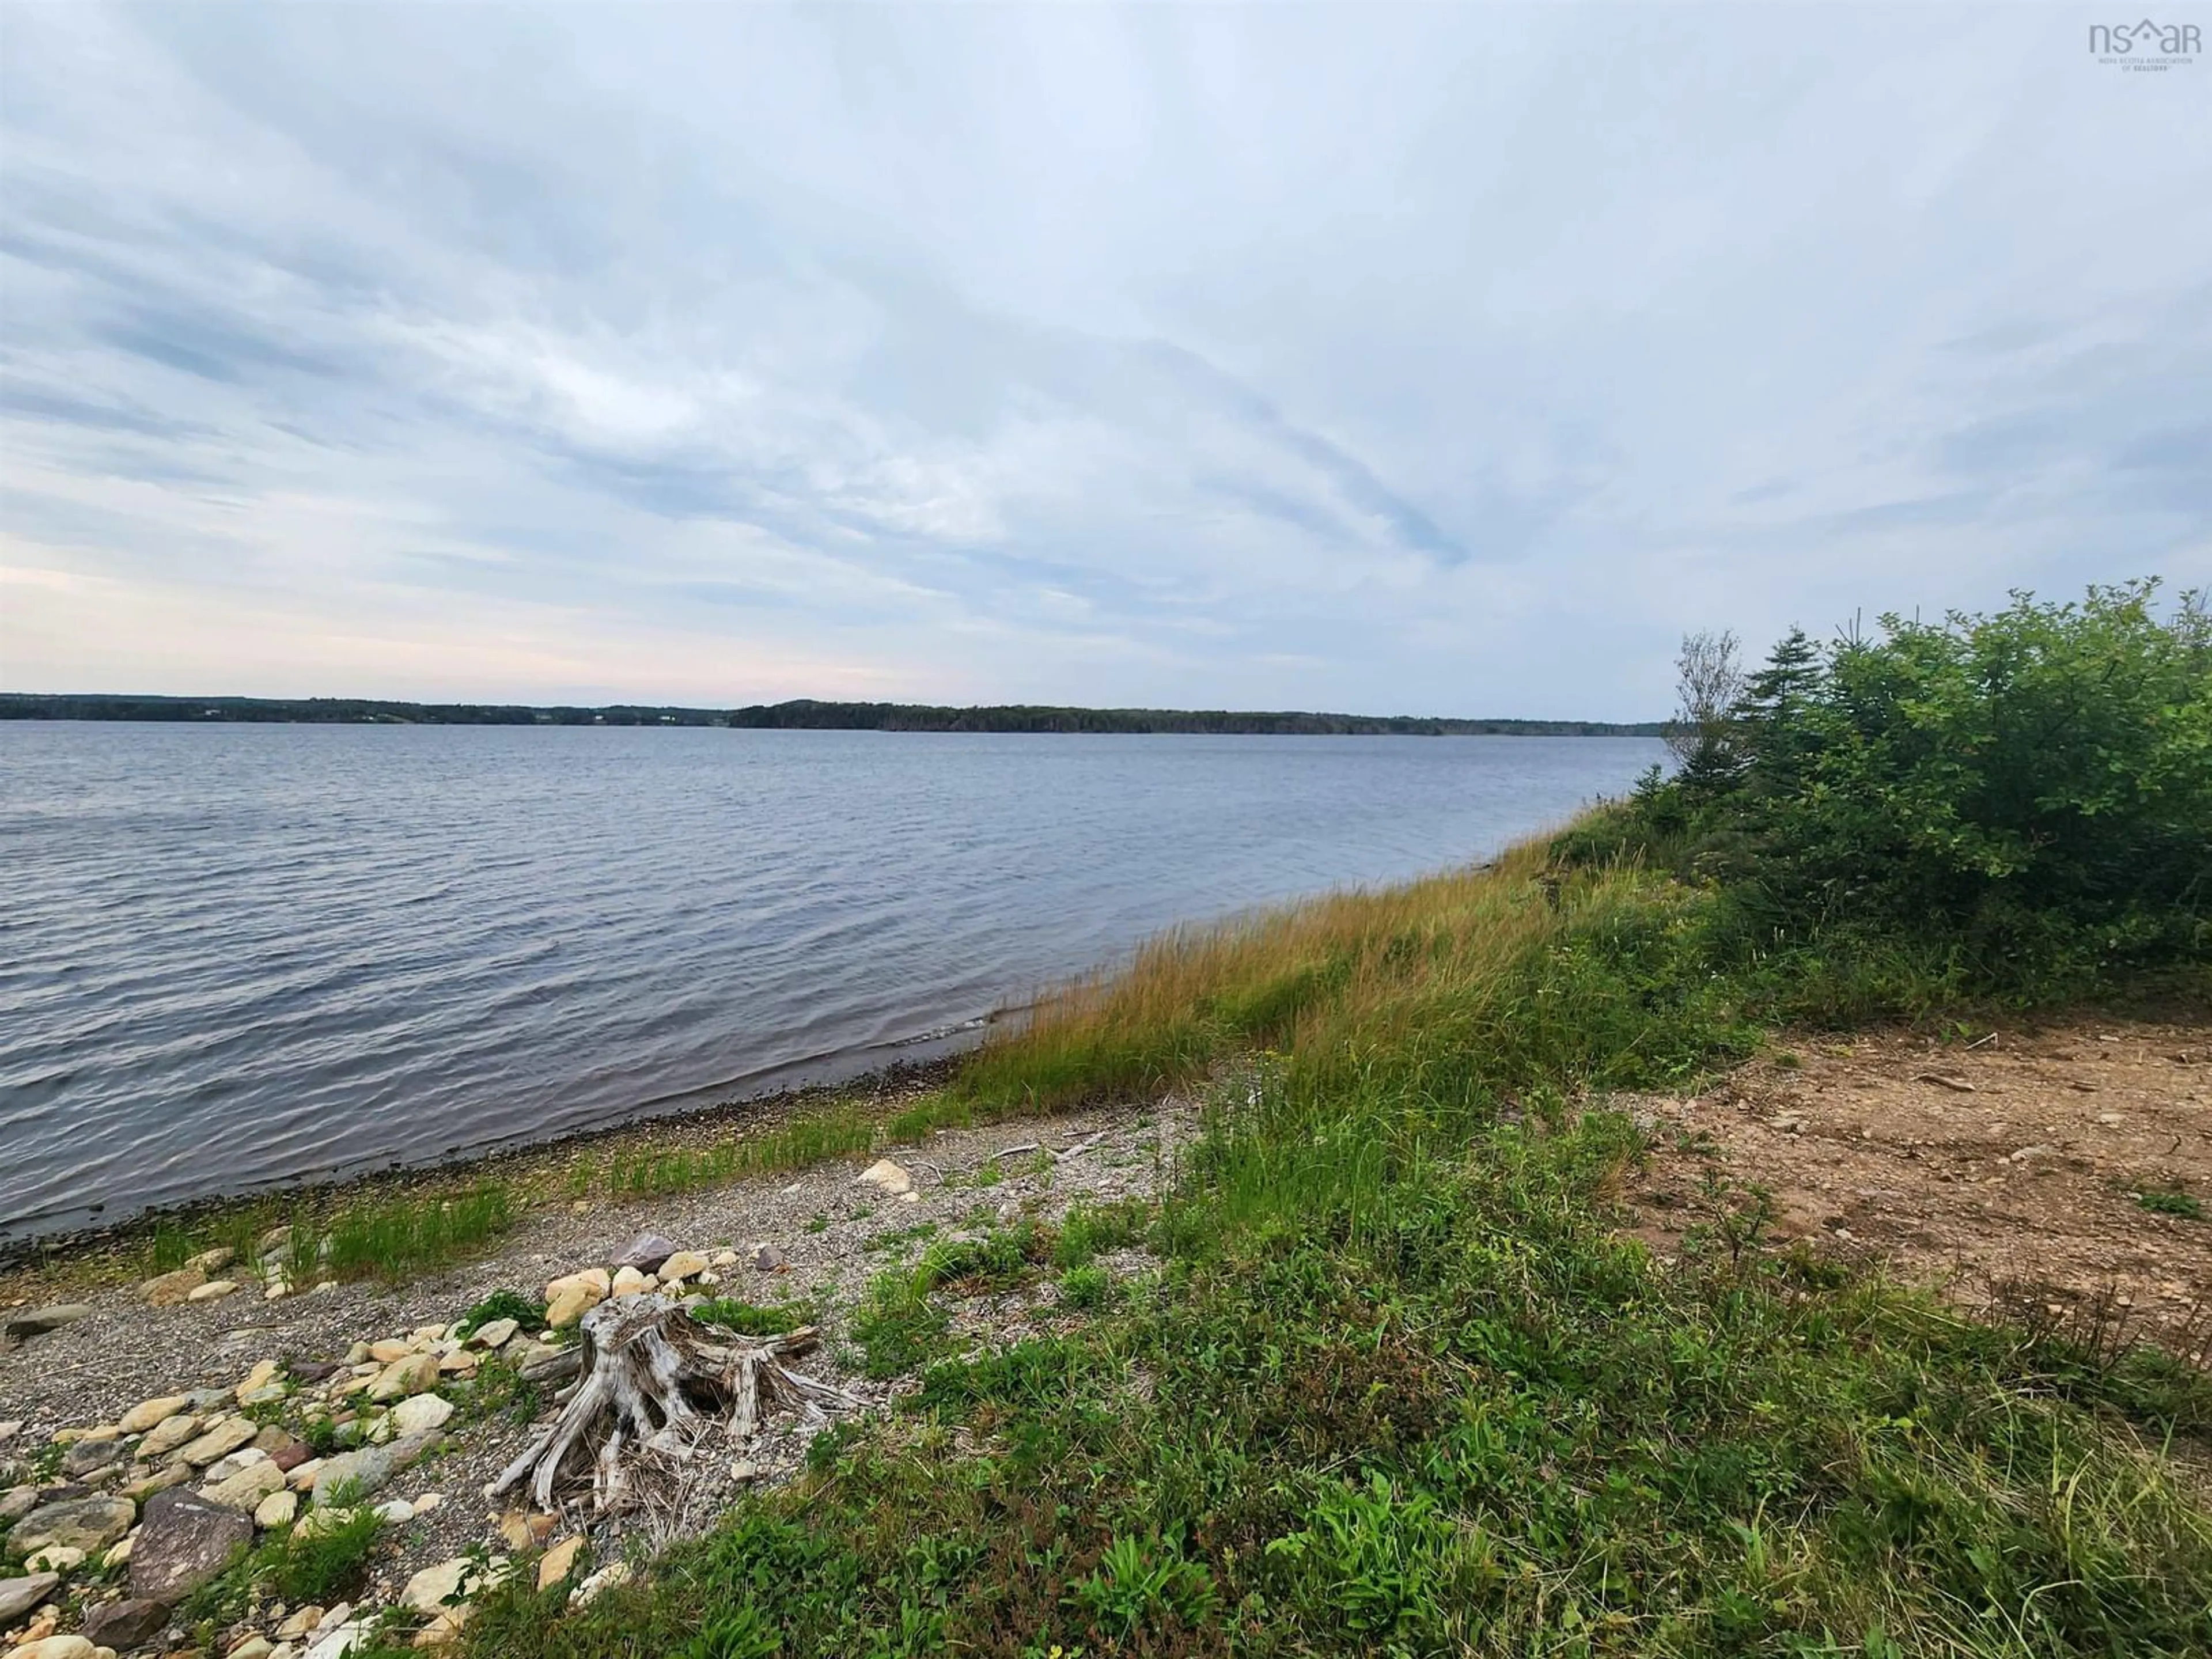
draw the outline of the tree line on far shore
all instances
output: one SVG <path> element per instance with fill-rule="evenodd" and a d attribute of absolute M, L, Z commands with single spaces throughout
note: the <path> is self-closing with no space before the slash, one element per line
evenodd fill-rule
<path fill-rule="evenodd" d="M 1024 705 L 959 707 L 798 700 L 726 710 L 672 706 L 613 705 L 596 707 L 421 702 L 335 697 L 292 699 L 97 695 L 0 694 L 0 719 L 191 722 L 708 726 L 751 729 L 1125 734 L 1659 736 L 1663 723 L 1365 716 L 1322 713 L 1109 709 Z"/>

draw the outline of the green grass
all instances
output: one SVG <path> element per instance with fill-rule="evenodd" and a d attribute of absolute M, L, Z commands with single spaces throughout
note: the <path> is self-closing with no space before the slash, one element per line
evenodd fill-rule
<path fill-rule="evenodd" d="M 758 1337 L 778 1335 L 818 1322 L 819 1312 L 811 1303 L 786 1302 L 763 1306 L 730 1297 L 693 1302 L 685 1310 L 695 1320 L 715 1324 L 742 1335 Z"/>
<path fill-rule="evenodd" d="M 1179 1085 L 1210 1090 L 1200 1134 L 1165 1195 L 930 1245 L 915 1267 L 878 1274 L 848 1332 L 870 1376 L 920 1379 L 890 1419 L 823 1435 L 793 1485 L 748 1497 L 720 1528 L 663 1556 L 646 1579 L 574 1614 L 520 1588 L 490 1595 L 468 1631 L 468 1651 L 515 1659 L 701 1652 L 708 1631 L 760 1654 L 1419 1656 L 2185 1656 L 2212 1650 L 2212 1519 L 2197 1470 L 2212 1456 L 2212 1382 L 2166 1355 L 2044 1327 L 1975 1320 L 1848 1263 L 1763 1247 L 1754 1194 L 1663 1264 L 1617 1228 L 1617 1199 L 1645 1151 L 1626 1118 L 1589 1105 L 1613 1088 L 1686 1086 L 1756 1048 L 1775 967 L 1715 951 L 1710 894 L 1621 867 L 1559 872 L 1526 848 L 1490 874 L 1465 873 L 1170 939 L 985 1051 L 933 1110 L 984 1118 Z M 1065 1336 L 963 1350 L 949 1334 L 954 1297 L 1029 1285 L 1049 1265 L 1084 1322 Z M 1142 1243 L 1160 1266 L 1105 1294 L 1097 1255 Z"/>
<path fill-rule="evenodd" d="M 366 1196 L 331 1205 L 306 1200 L 252 1200 L 188 1224 L 165 1217 L 154 1223 L 145 1245 L 145 1268 L 153 1274 L 172 1271 L 196 1255 L 221 1245 L 232 1249 L 238 1260 L 222 1272 L 240 1279 L 270 1273 L 303 1291 L 319 1281 L 404 1277 L 477 1252 L 508 1231 L 519 1218 L 520 1206 L 502 1182 L 481 1182 L 457 1191 L 422 1195 L 402 1194 Z M 279 1229 L 265 1267 L 256 1244 Z"/>
<path fill-rule="evenodd" d="M 2145 1210 L 2193 1220 L 2203 1220 L 2205 1212 L 2203 1203 L 2194 1196 L 2180 1191 L 2155 1190 L 2136 1194 L 2136 1203 Z"/>

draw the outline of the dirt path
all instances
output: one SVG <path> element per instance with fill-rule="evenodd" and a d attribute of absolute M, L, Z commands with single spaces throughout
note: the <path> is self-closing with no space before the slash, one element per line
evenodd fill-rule
<path fill-rule="evenodd" d="M 2100 1301 L 2125 1311 L 2142 1331 L 2196 1358 L 2212 1357 L 2212 1025 L 2098 1022 L 2004 1031 L 1949 1042 L 1895 1033 L 1844 1041 L 1808 1036 L 1741 1069 L 1697 1098 L 1638 1100 L 1662 1132 L 1652 1163 L 1632 1189 L 1643 1234 L 1662 1251 L 1677 1249 L 1686 1227 L 1716 1212 L 1715 1176 L 1771 1192 L 1776 1238 L 1820 1238 L 1878 1256 L 1972 1306 L 2033 1300 L 2069 1312 Z"/>

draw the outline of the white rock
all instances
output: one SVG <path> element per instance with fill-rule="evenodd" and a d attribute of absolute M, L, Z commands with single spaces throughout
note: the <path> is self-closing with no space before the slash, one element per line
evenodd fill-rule
<path fill-rule="evenodd" d="M 307 1651 L 306 1659 L 343 1659 L 357 1647 L 366 1646 L 369 1625 L 366 1622 L 349 1620 L 326 1630 L 319 1629 L 315 1640 Z"/>
<path fill-rule="evenodd" d="M 298 1492 L 289 1490 L 283 1490 L 269 1493 L 256 1508 L 253 1517 L 257 1528 L 266 1529 L 289 1524 L 296 1516 L 299 1502 Z"/>
<path fill-rule="evenodd" d="M 386 1523 L 396 1525 L 404 1524 L 413 1518 L 414 1511 L 411 1504 L 404 1500 L 393 1499 L 375 1506 L 375 1513 Z"/>
<path fill-rule="evenodd" d="M 617 1297 L 641 1293 L 651 1288 L 654 1282 L 653 1277 L 644 1273 L 635 1267 L 624 1266 L 616 1271 L 612 1278 L 611 1293 Z"/>
<path fill-rule="evenodd" d="M 6 1659 L 94 1659 L 102 1651 L 81 1635 L 52 1636 L 10 1650 Z"/>
<path fill-rule="evenodd" d="M 406 1399 L 392 1408 L 387 1420 L 395 1425 L 399 1433 L 411 1435 L 440 1427 L 454 1415 L 455 1407 L 452 1403 L 435 1393 L 425 1393 Z"/>
<path fill-rule="evenodd" d="M 879 1160 L 856 1178 L 855 1184 L 870 1186 L 891 1195 L 903 1195 L 913 1189 L 913 1181 L 909 1173 L 896 1163 L 887 1158 Z"/>
<path fill-rule="evenodd" d="M 479 1328 L 468 1340 L 472 1346 L 488 1351 L 498 1349 L 514 1337 L 519 1328 L 518 1322 L 509 1317 L 492 1321 Z"/>
<path fill-rule="evenodd" d="M 631 1569 L 626 1562 L 617 1561 L 600 1569 L 591 1575 L 572 1591 L 569 1598 L 571 1605 L 580 1607 L 588 1605 L 604 1591 L 627 1582 L 631 1576 Z"/>

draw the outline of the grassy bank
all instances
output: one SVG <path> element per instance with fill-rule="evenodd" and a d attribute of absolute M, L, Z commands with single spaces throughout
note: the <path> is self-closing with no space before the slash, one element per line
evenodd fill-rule
<path fill-rule="evenodd" d="M 1678 1261 L 1657 1262 L 1610 1224 L 1614 1191 L 1642 1148 L 1607 1089 L 1679 1085 L 1747 1049 L 1770 981 L 1714 968 L 1715 895 L 1624 867 L 1563 872 L 1545 847 L 1476 871 L 1172 938 L 977 1059 L 937 1109 L 1000 1113 L 1212 1078 L 1208 1131 L 1176 1198 L 1140 1221 L 1159 1270 L 1080 1296 L 1097 1305 L 1074 1334 L 990 1352 L 947 1352 L 942 1310 L 958 1290 L 1084 1268 L 1090 1245 L 1006 1234 L 995 1273 L 888 1274 L 854 1336 L 885 1371 L 919 1370 L 921 1389 L 890 1423 L 819 1442 L 816 1471 L 581 1613 L 518 1590 L 479 1615 L 474 1651 L 505 1655 L 1412 1653 L 2196 1653 L 2212 1642 L 2212 1516 L 2164 1449 L 2212 1455 L 2212 1387 L 2169 1360 L 1978 1325 L 1861 1270 L 1756 1248 L 1755 1220 L 1711 1229 Z"/>
<path fill-rule="evenodd" d="M 1753 1194 L 1662 1261 L 1618 1230 L 1617 1194 L 1647 1150 L 1613 1091 L 1682 1088 L 1755 1048 L 1772 1021 L 1942 1014 L 2089 992 L 2200 997 L 2207 937 L 2185 871 L 2210 834 L 2173 803 L 2204 781 L 2183 765 L 2106 815 L 2099 835 L 2148 834 L 2165 862 L 2125 893 L 2023 860 L 2020 884 L 1963 832 L 2015 807 L 2007 793 L 1953 775 L 1950 835 L 1889 836 L 1928 699 L 1893 701 L 1879 732 L 1893 759 L 1852 787 L 1833 774 L 1777 794 L 1775 738 L 1739 698 L 1703 732 L 1741 747 L 1492 866 L 1169 936 L 978 1055 L 905 1129 L 1184 1087 L 1206 1099 L 1206 1131 L 1168 1202 L 1112 1224 L 1148 1243 L 1152 1269 L 1117 1279 L 1097 1270 L 1092 1226 L 1008 1229 L 951 1265 L 885 1274 L 851 1335 L 877 1374 L 918 1373 L 919 1388 L 889 1421 L 826 1433 L 800 1483 L 760 1497 L 583 1610 L 520 1584 L 488 1600 L 470 1629 L 471 1651 L 496 1656 L 1074 1655 L 2190 1655 L 2212 1650 L 2212 1382 L 2156 1351 L 1972 1321 L 1862 1265 L 1764 1247 Z M 1054 1337 L 964 1350 L 946 1335 L 949 1298 L 1050 1275 L 1082 1316 Z M 1805 849 L 1840 798 L 1905 888 L 1839 901 Z M 2060 628 L 2060 701 L 2109 681 L 2091 628 Z M 2203 732 L 2203 687 L 2189 680 L 2133 731 Z M 2076 806 L 2052 798 L 2023 810 L 2032 830 L 2074 823 Z M 1863 687 L 1792 686 L 1830 716 Z M 1887 662 L 1941 655 L 1909 633 Z M 1881 667 L 1837 652 L 1839 678 Z"/>

